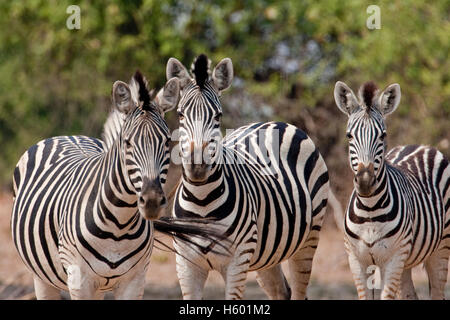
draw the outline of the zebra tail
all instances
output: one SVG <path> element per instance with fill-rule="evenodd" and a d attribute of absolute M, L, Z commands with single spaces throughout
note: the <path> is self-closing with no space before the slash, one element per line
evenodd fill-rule
<path fill-rule="evenodd" d="M 220 223 L 210 219 L 184 218 L 163 217 L 158 220 L 153 222 L 155 230 L 162 233 L 170 236 L 174 239 L 189 243 L 193 247 L 203 252 L 208 252 L 208 251 L 219 254 L 224 255 L 230 254 L 227 244 L 230 242 L 224 234 L 214 227 L 220 227 Z M 192 240 L 197 239 L 210 242 L 210 243 L 206 248 Z M 225 250 L 226 253 L 213 249 L 216 245 Z M 207 228 L 203 226 L 208 225 Z"/>
<path fill-rule="evenodd" d="M 177 254 L 181 256 L 188 261 L 197 266 L 199 265 L 195 263 L 195 262 L 191 260 L 184 255 L 179 252 L 175 249 L 155 237 L 154 241 L 158 244 L 157 246 L 155 243 L 155 247 L 163 251 L 170 252 Z M 159 244 L 161 246 L 158 246 Z"/>

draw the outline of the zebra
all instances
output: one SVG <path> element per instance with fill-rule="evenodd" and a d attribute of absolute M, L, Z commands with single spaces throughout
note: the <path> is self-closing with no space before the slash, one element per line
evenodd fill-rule
<path fill-rule="evenodd" d="M 115 81 L 112 91 L 113 108 L 124 116 L 120 131 L 109 147 L 101 140 L 84 136 L 60 136 L 42 140 L 27 150 L 20 159 L 14 171 L 13 179 L 14 199 L 11 222 L 12 238 L 21 258 L 33 275 L 36 298 L 41 299 L 60 299 L 60 290 L 69 291 L 71 299 L 101 299 L 106 291 L 113 291 L 116 299 L 137 299 L 143 296 L 145 279 L 153 244 L 154 229 L 183 238 L 186 234 L 215 239 L 195 225 L 179 221 L 157 221 L 167 201 L 163 191 L 169 164 L 169 130 L 163 118 L 165 113 L 177 105 L 179 98 L 179 81 L 175 78 L 167 82 L 158 100 L 151 100 L 146 80 L 140 72 L 135 72 L 130 86 L 121 81 Z"/>
<path fill-rule="evenodd" d="M 450 249 L 450 170 L 449 161 L 436 149 L 428 146 L 418 145 L 398 146 L 387 152 L 385 117 L 390 114 L 398 107 L 401 96 L 400 86 L 392 83 L 381 92 L 373 82 L 367 82 L 360 87 L 357 98 L 353 92 L 345 83 L 338 81 L 335 86 L 334 97 L 338 108 L 349 117 L 346 134 L 349 141 L 349 162 L 354 175 L 354 189 L 349 200 L 344 223 L 345 235 L 344 240 L 351 270 L 357 290 L 359 299 L 375 299 L 375 289 L 381 290 L 381 299 L 417 299 L 411 276 L 411 268 L 423 262 L 429 278 L 431 299 L 444 299 Z M 376 268 L 380 275 L 378 288 L 373 283 Z"/>
<path fill-rule="evenodd" d="M 172 214 L 174 218 L 197 218 L 221 222 L 224 236 L 229 240 L 229 256 L 220 256 L 210 251 L 215 244 L 207 245 L 209 241 L 200 241 L 207 251 L 189 247 L 182 241 L 174 239 L 174 246 L 178 252 L 182 252 L 184 256 L 176 255 L 176 269 L 184 299 L 200 299 L 209 271 L 218 270 L 225 280 L 225 299 L 243 299 L 248 271 L 257 271 L 257 281 L 271 299 L 305 298 L 315 251 L 317 247 L 323 218 L 326 208 L 329 189 L 329 178 L 326 164 L 312 141 L 304 132 L 292 125 L 280 122 L 254 123 L 239 128 L 222 140 L 220 128 L 222 109 L 219 97 L 223 91 L 230 87 L 233 77 L 232 59 L 226 58 L 220 61 L 211 72 L 209 59 L 203 54 L 196 58 L 192 66 L 192 76 L 177 58 L 170 58 L 166 68 L 167 79 L 180 78 L 181 96 L 177 111 L 179 118 L 179 144 L 182 167 L 181 181 L 176 191 Z M 290 268 L 290 284 L 285 280 L 280 262 L 287 260 Z"/>

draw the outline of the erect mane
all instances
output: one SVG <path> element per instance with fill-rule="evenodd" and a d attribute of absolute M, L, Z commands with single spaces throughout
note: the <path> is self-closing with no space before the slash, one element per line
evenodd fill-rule
<path fill-rule="evenodd" d="M 367 112 L 368 111 L 374 106 L 374 100 L 377 95 L 379 90 L 377 86 L 373 81 L 370 81 L 365 83 L 360 87 L 359 92 L 359 98 L 360 100 L 363 104 Z"/>
<path fill-rule="evenodd" d="M 205 83 L 209 78 L 209 66 L 210 62 L 206 55 L 204 54 L 200 54 L 194 61 L 191 67 L 191 72 L 193 73 L 196 83 L 200 88 L 204 87 Z"/>
<path fill-rule="evenodd" d="M 153 110 L 152 102 L 152 98 L 151 97 L 152 93 L 149 89 L 147 80 L 139 70 L 137 70 L 133 76 L 131 83 L 132 91 L 134 91 L 135 96 L 137 94 L 136 101 L 137 99 L 139 106 L 142 102 L 142 107 L 141 105 L 142 110 L 144 110 L 148 111 Z"/>

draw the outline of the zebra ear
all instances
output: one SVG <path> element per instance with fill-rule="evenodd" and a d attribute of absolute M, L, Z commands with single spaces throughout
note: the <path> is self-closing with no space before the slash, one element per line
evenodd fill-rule
<path fill-rule="evenodd" d="M 113 84 L 112 95 L 113 105 L 116 109 L 122 113 L 127 114 L 135 108 L 135 105 L 132 98 L 131 93 L 129 86 L 125 83 L 121 81 L 117 81 Z"/>
<path fill-rule="evenodd" d="M 344 82 L 338 81 L 335 85 L 334 93 L 334 97 L 336 104 L 341 111 L 349 116 L 353 113 L 353 112 L 359 105 L 356 97 L 354 93 Z"/>
<path fill-rule="evenodd" d="M 400 103 L 401 95 L 400 85 L 396 83 L 389 85 L 381 94 L 379 100 L 379 109 L 383 116 L 386 116 L 394 111 L 395 111 L 399 104 Z"/>
<path fill-rule="evenodd" d="M 180 79 L 175 77 L 168 80 L 163 89 L 159 91 L 155 99 L 156 104 L 159 110 L 162 115 L 176 107 L 178 103 L 180 95 Z"/>
<path fill-rule="evenodd" d="M 167 80 L 169 80 L 175 77 L 179 78 L 180 79 L 180 83 L 179 84 L 181 89 L 183 89 L 189 81 L 191 78 L 187 70 L 181 62 L 175 58 L 171 57 L 169 60 L 166 67 L 166 76 Z"/>
<path fill-rule="evenodd" d="M 215 85 L 219 91 L 219 92 L 227 89 L 231 86 L 233 78 L 233 67 L 232 62 L 230 58 L 224 58 L 217 64 L 212 73 L 212 78 Z"/>

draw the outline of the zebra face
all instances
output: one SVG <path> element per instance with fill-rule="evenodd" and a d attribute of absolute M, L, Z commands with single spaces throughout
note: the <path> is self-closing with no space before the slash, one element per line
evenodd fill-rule
<path fill-rule="evenodd" d="M 113 88 L 113 100 L 117 110 L 126 114 L 118 139 L 121 162 L 124 169 L 122 173 L 128 181 L 137 198 L 137 205 L 142 218 L 153 220 L 159 218 L 163 212 L 167 202 L 163 189 L 165 183 L 170 162 L 169 152 L 170 132 L 163 117 L 164 113 L 175 107 L 179 98 L 179 79 L 173 79 L 167 82 L 165 86 L 158 94 L 154 101 L 150 100 L 150 95 L 145 78 L 138 71 L 132 79 L 130 87 L 122 82 L 116 82 Z"/>
<path fill-rule="evenodd" d="M 130 181 L 136 192 L 138 199 L 137 203 L 140 214 L 146 219 L 154 220 L 159 218 L 164 211 L 167 201 L 162 187 L 165 183 L 170 162 L 169 153 L 169 147 L 170 137 L 168 128 L 164 120 L 157 113 L 137 109 L 136 113 L 129 122 L 129 126 L 124 126 L 123 143 L 123 147 L 122 151 L 124 156 L 125 168 Z"/>
<path fill-rule="evenodd" d="M 166 73 L 168 79 L 175 77 L 179 78 L 182 91 L 180 102 L 178 106 L 179 126 L 179 133 L 180 137 L 179 144 L 182 161 L 184 177 L 194 183 L 204 183 L 211 174 L 219 156 L 220 145 L 222 138 L 220 127 L 222 112 L 222 108 L 219 99 L 221 92 L 230 86 L 233 76 L 232 61 L 228 58 L 223 59 L 214 69 L 211 76 L 209 66 L 210 62 L 205 55 L 200 55 L 193 63 L 192 72 L 195 77 L 191 77 L 186 69 L 178 60 L 171 58 L 168 63 Z"/>
<path fill-rule="evenodd" d="M 360 195 L 365 196 L 370 196 L 374 190 L 376 183 L 380 178 L 380 167 L 384 164 L 385 142 L 386 132 L 383 119 L 381 115 L 378 111 L 369 111 L 374 114 L 368 114 L 365 109 L 350 116 L 347 128 L 347 137 L 349 140 L 349 156 L 350 166 L 354 173 L 354 185 Z"/>
<path fill-rule="evenodd" d="M 385 136 L 386 138 L 386 130 L 384 117 L 394 111 L 398 106 L 400 99 L 400 87 L 396 84 L 390 85 L 380 94 L 376 86 L 371 82 L 364 84 L 359 91 L 359 101 L 356 97 L 351 89 L 345 84 L 337 81 L 334 93 L 336 103 L 340 110 L 349 116 L 347 127 L 347 137 L 349 141 L 349 158 L 350 166 L 354 174 L 354 185 L 357 192 L 360 196 L 367 197 L 371 196 L 377 188 L 377 182 L 381 181 L 384 167 L 384 157 L 386 149 Z"/>
<path fill-rule="evenodd" d="M 184 171 L 188 179 L 194 182 L 200 182 L 206 180 L 212 166 L 216 160 L 217 151 L 222 138 L 220 127 L 222 113 L 221 106 L 214 88 L 207 83 L 203 89 L 192 83 L 183 93 L 178 109 L 180 139 L 179 144 Z"/>

